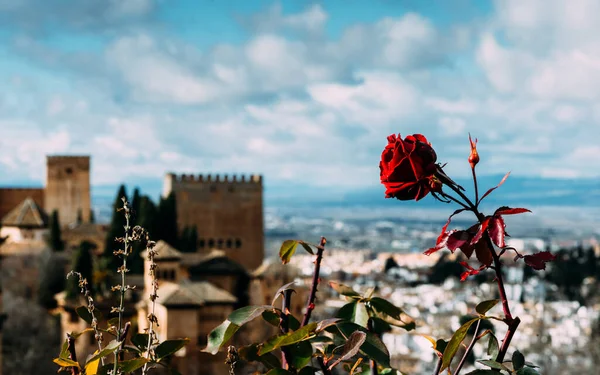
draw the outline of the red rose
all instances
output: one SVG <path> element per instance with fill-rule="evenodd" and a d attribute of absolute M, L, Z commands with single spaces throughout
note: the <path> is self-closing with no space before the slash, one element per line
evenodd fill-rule
<path fill-rule="evenodd" d="M 400 135 L 389 135 L 388 144 L 383 151 L 380 166 L 380 182 L 386 186 L 386 198 L 396 198 L 400 200 L 419 200 L 426 196 L 430 191 L 440 191 L 441 183 L 434 175 L 438 168 L 436 163 L 437 155 L 425 137 L 420 134 L 409 135 L 403 141 Z"/>

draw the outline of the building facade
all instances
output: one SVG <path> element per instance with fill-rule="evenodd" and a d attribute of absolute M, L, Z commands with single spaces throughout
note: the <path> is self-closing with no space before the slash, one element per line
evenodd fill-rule
<path fill-rule="evenodd" d="M 187 227 L 195 227 L 198 234 L 198 240 L 197 247 L 199 252 L 205 252 L 217 249 L 225 251 L 227 256 L 244 267 L 248 270 L 253 270 L 261 266 L 264 256 L 263 190 L 263 183 L 262 176 L 256 175 L 247 176 L 207 175 L 177 175 L 170 173 L 165 176 L 163 191 L 163 196 L 167 197 L 171 192 L 175 195 L 178 225 L 180 231 Z"/>

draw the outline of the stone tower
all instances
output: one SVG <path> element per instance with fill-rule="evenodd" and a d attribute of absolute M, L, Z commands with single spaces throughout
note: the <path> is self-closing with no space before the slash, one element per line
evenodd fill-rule
<path fill-rule="evenodd" d="M 60 222 L 63 227 L 77 222 L 79 215 L 83 223 L 89 223 L 91 211 L 90 186 L 90 156 L 47 156 L 47 176 L 44 203 L 44 209 L 50 216 L 54 210 L 58 210 Z"/>
<path fill-rule="evenodd" d="M 215 249 L 224 250 L 227 256 L 249 270 L 254 270 L 262 264 L 264 256 L 263 190 L 262 176 L 254 175 L 248 177 L 244 176 L 208 175 L 204 176 L 184 175 L 179 176 L 170 173 L 165 176 L 163 194 L 164 198 L 172 192 L 175 194 L 178 223 L 180 233 L 185 227 L 196 227 L 198 234 L 198 251 L 205 252 Z"/>

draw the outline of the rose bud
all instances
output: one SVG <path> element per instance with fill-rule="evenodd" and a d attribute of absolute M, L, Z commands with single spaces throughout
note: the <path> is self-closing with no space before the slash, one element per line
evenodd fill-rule
<path fill-rule="evenodd" d="M 403 141 L 400 135 L 389 135 L 388 143 L 382 154 L 380 164 L 380 176 L 381 182 L 386 188 L 386 198 L 396 198 L 400 200 L 419 200 L 426 196 L 430 191 L 441 191 L 441 182 L 434 175 L 438 169 L 436 162 L 437 156 L 431 145 L 423 135 L 419 134 L 408 135 Z"/>
<path fill-rule="evenodd" d="M 477 150 L 476 146 L 477 142 L 476 138 L 474 142 L 473 141 L 469 133 L 469 139 L 471 148 L 471 152 L 469 157 L 468 160 L 470 164 L 472 169 L 474 169 L 480 159 Z"/>

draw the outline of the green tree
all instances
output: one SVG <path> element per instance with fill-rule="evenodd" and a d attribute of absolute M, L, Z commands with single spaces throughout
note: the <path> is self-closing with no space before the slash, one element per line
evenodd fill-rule
<path fill-rule="evenodd" d="M 59 219 L 59 215 L 57 210 L 54 210 L 50 218 L 50 231 L 49 244 L 51 248 L 55 251 L 62 251 L 64 248 L 64 241 L 62 240 L 60 224 Z"/>
<path fill-rule="evenodd" d="M 179 247 L 178 238 L 176 200 L 174 193 L 172 192 L 165 198 L 161 198 L 158 208 L 158 215 L 156 229 L 156 239 L 165 241 L 174 247 Z"/>
<path fill-rule="evenodd" d="M 195 226 L 186 226 L 183 230 L 180 236 L 179 241 L 179 247 L 182 252 L 195 252 L 197 249 L 198 234 Z"/>
<path fill-rule="evenodd" d="M 126 196 L 126 189 L 124 185 L 121 185 L 115 198 L 113 205 L 113 210 L 112 219 L 107 233 L 103 255 L 107 259 L 107 263 L 110 271 L 115 272 L 120 260 L 112 253 L 117 249 L 119 244 L 115 240 L 115 239 L 124 235 L 124 229 L 126 222 L 123 212 L 119 211 L 123 203 L 121 198 Z"/>
<path fill-rule="evenodd" d="M 95 213 L 93 209 L 90 209 L 90 223 L 95 223 Z"/>
<path fill-rule="evenodd" d="M 88 241 L 82 241 L 77 251 L 74 255 L 72 266 L 72 270 L 81 273 L 82 277 L 88 280 L 88 289 L 93 293 L 94 288 L 93 285 L 93 266 L 92 251 L 94 248 L 94 244 Z M 67 284 L 66 290 L 68 299 L 75 299 L 80 292 L 77 279 L 76 277 L 70 277 Z"/>
<path fill-rule="evenodd" d="M 133 211 L 133 220 L 132 225 L 134 225 L 138 224 L 139 212 L 140 214 L 141 197 L 139 188 L 136 187 L 133 192 L 132 198 L 130 202 L 131 202 L 131 208 Z"/>
<path fill-rule="evenodd" d="M 136 220 L 136 225 L 139 225 L 145 229 L 149 234 L 151 239 L 155 238 L 156 227 L 158 215 L 157 207 L 151 199 L 146 195 L 144 195 L 139 198 L 139 209 Z M 144 261 L 140 254 L 145 249 L 146 245 L 144 241 L 140 241 L 133 244 L 132 256 L 128 258 L 129 267 L 132 273 L 137 274 L 142 274 Z"/>
<path fill-rule="evenodd" d="M 44 265 L 41 266 L 41 275 L 39 283 L 38 302 L 41 306 L 50 309 L 54 308 L 58 305 L 54 297 L 58 293 L 59 293 L 65 289 L 65 278 L 63 261 L 58 256 L 51 255 L 47 260 Z"/>

